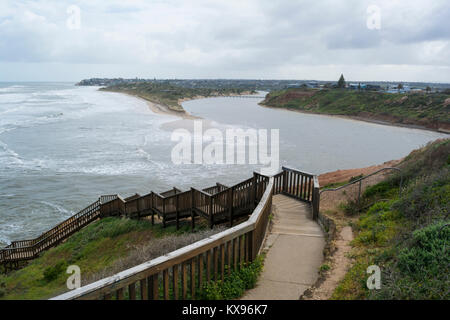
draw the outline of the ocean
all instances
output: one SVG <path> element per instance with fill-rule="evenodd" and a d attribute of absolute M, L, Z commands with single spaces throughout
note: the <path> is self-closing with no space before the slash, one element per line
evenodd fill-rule
<path fill-rule="evenodd" d="M 238 165 L 176 165 L 171 160 L 171 152 L 177 142 L 171 140 L 173 126 L 167 125 L 177 120 L 174 116 L 155 114 L 148 107 L 145 101 L 122 94 L 98 91 L 98 87 L 79 87 L 71 83 L 0 83 L 0 247 L 13 241 L 33 238 L 92 203 L 102 194 L 119 194 L 126 196 L 136 193 L 144 194 L 152 191 L 164 191 L 175 186 L 185 190 L 191 186 L 206 187 L 219 182 L 230 184 L 246 179 L 261 166 L 248 164 Z M 186 102 L 182 105 L 192 113 L 211 120 L 209 124 L 222 130 L 230 127 L 280 129 L 280 165 L 288 165 L 316 173 L 320 173 L 340 168 L 361 167 L 401 157 L 407 154 L 413 149 L 444 135 L 434 132 L 384 126 L 330 117 L 307 115 L 258 107 L 256 99 L 214 98 Z"/>

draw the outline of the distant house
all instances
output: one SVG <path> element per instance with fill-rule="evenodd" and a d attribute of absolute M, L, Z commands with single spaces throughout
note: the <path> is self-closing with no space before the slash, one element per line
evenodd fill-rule
<path fill-rule="evenodd" d="M 290 83 L 292 84 L 288 84 L 287 87 L 288 88 L 301 88 L 302 86 L 302 84 L 298 83 Z"/>
<path fill-rule="evenodd" d="M 349 89 L 356 90 L 365 90 L 367 86 L 366 84 L 362 83 L 350 83 L 348 86 Z"/>
<path fill-rule="evenodd" d="M 398 86 L 399 85 L 390 85 L 386 91 L 388 93 L 407 93 L 411 91 L 410 87 L 406 85 L 403 85 L 403 88 L 399 89 Z"/>
<path fill-rule="evenodd" d="M 377 85 L 367 84 L 365 89 L 368 90 L 374 91 L 378 91 L 381 90 L 381 86 L 379 85 Z"/>
<path fill-rule="evenodd" d="M 315 81 L 310 81 L 312 82 L 307 82 L 306 85 L 308 88 L 318 88 L 319 86 L 319 84 Z"/>

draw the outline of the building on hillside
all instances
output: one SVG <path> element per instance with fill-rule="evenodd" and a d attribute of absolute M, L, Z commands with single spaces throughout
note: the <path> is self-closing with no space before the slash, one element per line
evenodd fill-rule
<path fill-rule="evenodd" d="M 368 90 L 375 91 L 379 91 L 381 90 L 381 86 L 379 85 L 367 84 L 365 89 Z"/>
<path fill-rule="evenodd" d="M 319 88 L 319 86 L 318 82 L 314 81 L 309 81 L 311 82 L 307 82 L 306 85 L 309 88 Z"/>
<path fill-rule="evenodd" d="M 293 83 L 289 84 L 285 87 L 290 88 L 302 88 L 303 86 L 303 84 L 297 83 Z"/>
<path fill-rule="evenodd" d="M 347 88 L 348 88 L 352 90 L 365 90 L 366 88 L 366 84 L 362 83 L 350 83 Z"/>

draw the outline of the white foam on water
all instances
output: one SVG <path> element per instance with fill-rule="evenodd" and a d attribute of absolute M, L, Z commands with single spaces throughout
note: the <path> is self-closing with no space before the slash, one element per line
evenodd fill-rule
<path fill-rule="evenodd" d="M 56 213 L 60 214 L 64 216 L 71 216 L 75 214 L 75 212 L 66 209 L 62 206 L 51 202 L 45 201 L 41 201 L 41 203 L 46 205 L 50 207 L 56 211 Z"/>

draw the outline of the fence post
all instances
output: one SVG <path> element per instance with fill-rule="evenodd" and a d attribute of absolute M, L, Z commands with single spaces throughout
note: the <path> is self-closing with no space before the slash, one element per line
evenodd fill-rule
<path fill-rule="evenodd" d="M 179 230 L 179 196 L 180 195 L 176 194 L 176 230 Z"/>
<path fill-rule="evenodd" d="M 212 211 L 213 208 L 212 197 L 211 195 L 209 198 L 210 201 L 209 206 L 210 222 L 210 228 L 212 229 L 214 224 L 213 211 L 212 213 L 213 209 Z"/>
<path fill-rule="evenodd" d="M 233 187 L 230 187 L 228 193 L 228 197 L 229 215 L 229 226 L 231 229 L 233 222 L 233 189 L 234 191 Z"/>
<path fill-rule="evenodd" d="M 140 219 L 140 213 L 141 215 L 140 208 L 139 201 L 140 203 L 140 198 L 137 198 L 136 201 L 136 208 L 138 215 L 138 219 Z"/>
<path fill-rule="evenodd" d="M 253 262 L 256 257 L 256 254 L 257 252 L 254 247 L 256 240 L 254 239 L 255 235 L 255 233 L 254 231 L 250 231 L 250 232 L 246 234 L 246 238 L 248 238 L 248 255 L 250 264 L 252 262 Z"/>
<path fill-rule="evenodd" d="M 153 226 L 154 224 L 154 216 L 155 212 L 154 207 L 154 194 L 155 193 L 151 192 L 151 203 L 150 207 L 151 211 L 151 222 Z"/>
<path fill-rule="evenodd" d="M 257 192 L 257 174 L 255 171 L 253 174 L 253 182 L 252 180 L 253 186 L 253 191 L 252 198 L 253 208 L 257 207 L 256 206 Z"/>
<path fill-rule="evenodd" d="M 287 191 L 288 177 L 287 179 L 288 173 L 288 171 L 284 170 L 284 167 L 283 170 L 283 182 L 282 193 L 286 193 Z"/>
<path fill-rule="evenodd" d="M 313 195 L 312 204 L 312 210 L 313 220 L 317 220 L 319 215 L 320 205 L 320 186 L 318 181 L 318 177 L 315 175 L 313 179 L 314 181 Z"/>
<path fill-rule="evenodd" d="M 357 203 L 358 209 L 360 209 L 360 205 L 361 193 L 362 183 L 362 179 L 360 179 L 359 183 L 358 198 Z"/>
<path fill-rule="evenodd" d="M 166 226 L 166 221 L 165 208 L 166 200 L 165 202 L 166 198 L 164 197 L 162 198 L 163 206 L 162 214 L 163 218 L 163 228 L 167 227 Z"/>
<path fill-rule="evenodd" d="M 194 204 L 195 206 L 194 199 L 194 191 L 192 187 L 191 188 L 191 229 L 194 230 L 195 226 L 195 219 Z"/>

